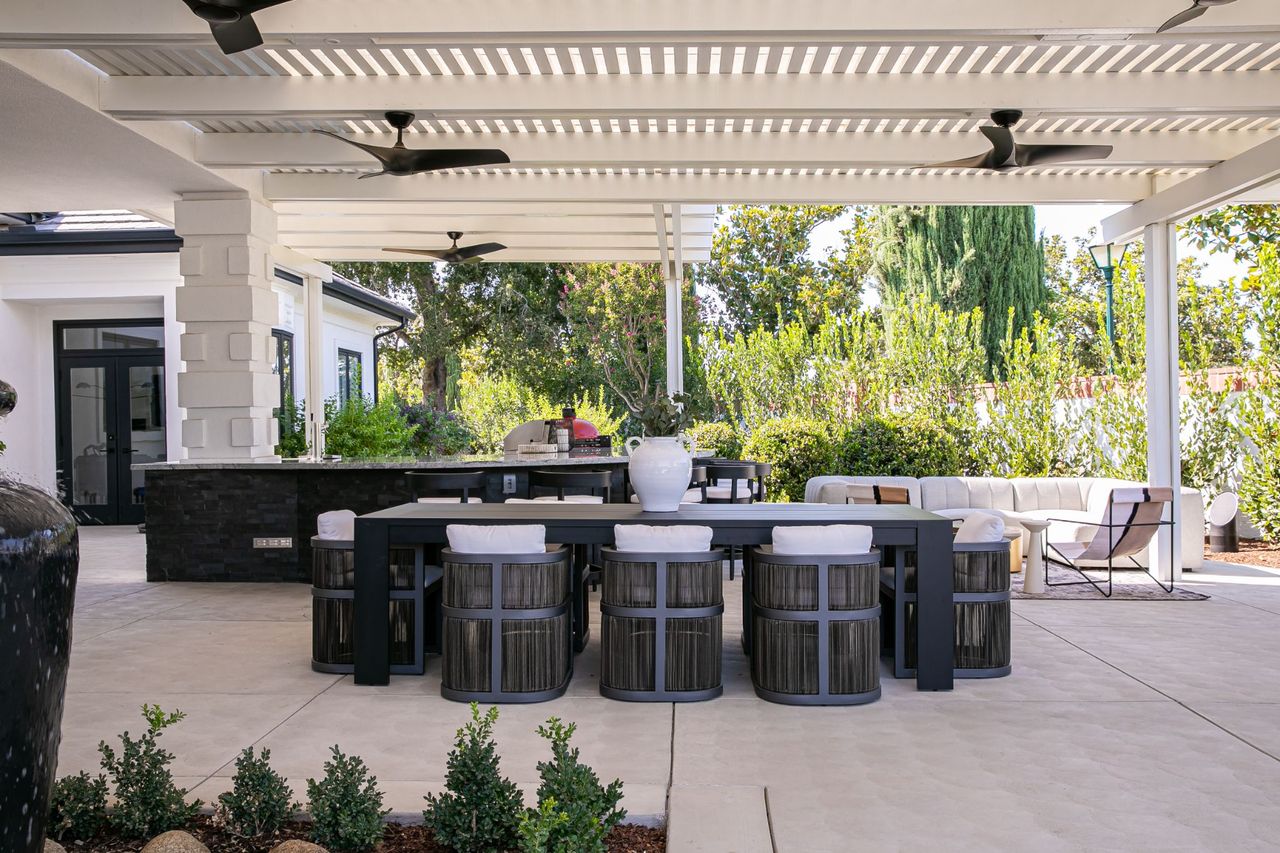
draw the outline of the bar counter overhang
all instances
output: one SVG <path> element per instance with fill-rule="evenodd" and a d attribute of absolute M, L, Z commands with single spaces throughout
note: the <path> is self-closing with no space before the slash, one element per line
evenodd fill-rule
<path fill-rule="evenodd" d="M 527 497 L 529 471 L 582 467 L 613 472 L 614 500 L 621 500 L 627 456 L 609 451 L 585 448 L 566 453 L 540 455 L 518 454 L 463 455 L 428 458 L 381 458 L 334 461 L 242 462 L 179 462 L 136 465 L 145 475 L 147 577 L 148 581 L 309 582 L 311 567 L 310 538 L 316 534 L 316 518 L 320 513 L 343 508 L 363 515 L 407 503 L 411 493 L 404 473 L 411 471 L 484 471 L 489 475 L 483 501 L 496 504 L 509 497 Z M 514 492 L 504 491 L 504 478 L 515 477 Z"/>

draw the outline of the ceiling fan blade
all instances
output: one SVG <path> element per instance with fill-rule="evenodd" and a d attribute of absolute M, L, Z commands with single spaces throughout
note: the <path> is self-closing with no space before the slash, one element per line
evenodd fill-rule
<path fill-rule="evenodd" d="M 384 248 L 383 252 L 419 255 L 429 257 L 436 260 L 445 261 L 452 252 L 448 250 L 428 250 L 405 248 Z"/>
<path fill-rule="evenodd" d="M 321 129 L 312 129 L 313 133 L 322 134 L 341 141 L 359 149 L 376 158 L 385 166 L 390 158 L 394 154 L 396 149 L 365 144 L 333 132 Z"/>
<path fill-rule="evenodd" d="M 223 53 L 229 55 L 262 45 L 263 41 L 261 34 L 251 15 L 245 14 L 237 22 L 224 24 L 209 24 L 212 34 L 216 42 Z"/>
<path fill-rule="evenodd" d="M 506 249 L 505 245 L 494 242 L 486 243 L 463 247 L 456 249 L 451 253 L 460 261 L 464 261 Z"/>
<path fill-rule="evenodd" d="M 461 168 L 510 163 L 510 158 L 505 152 L 497 149 L 431 149 L 412 152 L 411 169 L 416 173 L 452 168 Z"/>
<path fill-rule="evenodd" d="M 1015 155 L 1016 165 L 1020 167 L 1028 167 L 1108 159 L 1114 150 L 1112 146 L 1100 145 L 1017 145 Z"/>
<path fill-rule="evenodd" d="M 968 158 L 916 167 L 918 169 L 978 169 L 991 170 L 997 168 L 993 159 L 994 152 L 987 153 Z"/>
<path fill-rule="evenodd" d="M 992 145 L 991 168 L 1000 168 L 1014 165 L 1013 160 L 1016 147 L 1011 129 L 1007 127 L 986 125 L 978 128 Z"/>
<path fill-rule="evenodd" d="M 479 265 L 483 263 L 483 257 L 477 256 L 458 262 L 459 264 L 470 266 Z"/>
<path fill-rule="evenodd" d="M 1157 33 L 1162 33 L 1187 23 L 1200 17 L 1208 11 L 1208 7 L 1197 4 L 1171 18 L 1162 25 L 1157 31 Z"/>
<path fill-rule="evenodd" d="M 366 173 L 360 174 L 357 179 L 360 180 L 378 177 L 383 175 L 388 174 L 384 169 L 383 171 Z"/>

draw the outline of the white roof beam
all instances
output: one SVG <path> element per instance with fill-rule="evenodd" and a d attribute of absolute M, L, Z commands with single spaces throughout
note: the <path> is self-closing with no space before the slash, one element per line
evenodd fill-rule
<path fill-rule="evenodd" d="M 826 133 L 770 134 L 723 132 L 690 133 L 474 134 L 444 137 L 420 137 L 411 144 L 424 147 L 499 148 L 508 152 L 515 167 L 540 168 L 862 168 L 916 165 L 947 160 L 982 150 L 986 142 L 976 133 Z M 1203 168 L 1235 156 L 1275 135 L 1269 132 L 1210 131 L 1162 134 L 1143 132 L 1063 133 L 1018 133 L 1023 144 L 1074 144 L 1113 145 L 1116 149 L 1107 165 Z M 377 170 L 376 161 L 356 148 L 314 133 L 205 133 L 196 141 L 196 161 L 213 168 L 315 168 Z M 386 146 L 395 143 L 393 134 L 361 134 L 350 137 L 363 143 Z"/>
<path fill-rule="evenodd" d="M 410 231 L 396 229 L 377 233 L 318 233 L 279 231 L 280 241 L 308 254 L 330 245 L 371 248 L 398 247 L 433 249 L 448 249 L 450 242 L 443 233 Z M 582 248 L 616 248 L 654 249 L 655 244 L 653 233 L 625 233 L 617 234 L 584 232 L 569 235 L 559 234 L 523 234 L 516 232 L 475 232 L 464 232 L 468 240 L 477 242 L 495 240 L 503 243 L 511 249 L 552 249 L 566 245 Z M 685 237 L 686 246 L 695 249 L 710 249 L 712 236 Z"/>
<path fill-rule="evenodd" d="M 1102 227 L 1104 239 L 1108 242 L 1125 242 L 1133 240 L 1151 223 L 1174 222 L 1223 205 L 1246 193 L 1268 185 L 1280 179 L 1280 138 L 1262 144 L 1236 157 L 1158 193 L 1103 220 Z"/>
<path fill-rule="evenodd" d="M 457 42 L 505 40 L 524 35 L 563 39 L 576 36 L 613 44 L 669 38 L 706 38 L 708 34 L 723 34 L 741 42 L 754 36 L 778 37 L 808 34 L 823 41 L 852 36 L 891 36 L 926 29 L 931 33 L 1060 34 L 1108 35 L 1152 32 L 1171 14 L 1169 0 L 1079 0 L 1069 3 L 986 0 L 981 3 L 960 3 L 953 0 L 915 0 L 909 3 L 834 3 L 827 0 L 699 0 L 651 0 L 645 3 L 602 3 L 597 0 L 562 0 L 551 15 L 542 4 L 483 1 L 461 4 L 406 2 L 361 3 L 358 14 L 352 14 L 352 0 L 309 0 L 276 6 L 254 15 L 269 44 L 320 44 L 328 37 L 366 46 L 446 39 Z M 91 0 L 6 0 L 0 7 L 0 43 L 44 47 L 211 43 L 208 28 L 176 0 L 132 0 L 128 14 L 120 13 L 120 4 Z M 1195 30 L 1228 31 L 1280 29 L 1280 7 L 1264 0 L 1214 10 L 1214 16 L 1194 23 Z"/>
<path fill-rule="evenodd" d="M 418 111 L 420 118 L 477 117 L 487 118 L 620 116 L 707 117 L 751 114 L 771 117 L 804 116 L 976 117 L 1000 107 L 1019 106 L 1029 114 L 1134 117 L 1164 115 L 1228 116 L 1275 115 L 1280 71 L 1238 71 L 1165 74 L 1116 73 L 1107 75 L 1104 88 L 1092 75 L 998 74 L 936 75 L 875 74 L 857 75 L 510 75 L 429 77 L 115 77 L 101 81 L 101 108 L 118 118 L 136 120 L 271 118 L 303 119 L 380 118 L 381 112 L 392 108 Z"/>
<path fill-rule="evenodd" d="M 804 203 L 818 204 L 893 203 L 979 204 L 1088 203 L 1130 203 L 1151 195 L 1151 179 L 1140 175 L 918 174 L 896 173 L 873 175 L 772 176 L 760 175 L 447 175 L 359 180 L 352 174 L 268 174 L 263 181 L 268 198 L 286 202 L 309 201 L 329 202 L 360 201 L 553 202 L 568 206 L 576 202 L 603 202 L 721 204 L 746 203 L 773 204 Z"/>
<path fill-rule="evenodd" d="M 548 217 L 471 215 L 465 206 L 457 205 L 458 213 L 426 216 L 384 215 L 354 215 L 346 213 L 343 205 L 338 205 L 339 216 L 303 215 L 278 215 L 278 229 L 280 233 L 354 234 L 412 230 L 412 233 L 442 235 L 451 230 L 463 231 L 469 235 L 479 233 L 546 234 L 634 234 L 652 237 L 654 233 L 653 215 L 637 217 L 569 216 Z M 693 236 L 710 236 L 714 230 L 714 218 L 707 216 L 693 219 L 686 217 L 684 233 Z"/>

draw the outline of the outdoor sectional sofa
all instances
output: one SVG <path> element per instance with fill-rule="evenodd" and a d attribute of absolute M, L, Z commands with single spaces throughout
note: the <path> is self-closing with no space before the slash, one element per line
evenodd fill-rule
<path fill-rule="evenodd" d="M 1056 478 L 930 477 L 926 478 L 823 476 L 810 479 L 806 485 L 805 502 L 818 502 L 822 486 L 828 483 L 844 483 L 902 487 L 908 489 L 911 504 L 947 517 L 960 519 L 977 511 L 994 513 L 1005 519 L 1007 526 L 1018 525 L 1019 516 L 1054 521 L 1047 534 L 1050 541 L 1084 541 L 1092 535 L 1092 528 L 1084 523 L 1102 518 L 1110 492 L 1117 487 L 1145 485 L 1122 480 L 1099 478 Z M 1195 489 L 1183 488 L 1179 525 L 1183 569 L 1196 570 L 1203 566 L 1204 506 L 1202 494 Z M 1149 553 L 1138 561 L 1145 566 L 1150 566 Z"/>

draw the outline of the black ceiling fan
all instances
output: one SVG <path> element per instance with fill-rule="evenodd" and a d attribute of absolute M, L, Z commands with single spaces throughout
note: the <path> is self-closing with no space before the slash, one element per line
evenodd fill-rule
<path fill-rule="evenodd" d="M 1113 151 L 1113 147 L 1104 145 L 1023 145 L 1015 142 L 1012 129 L 1021 119 L 1023 114 L 1020 110 L 1007 109 L 991 112 L 991 119 L 995 126 L 983 126 L 979 128 L 992 145 L 992 150 L 983 154 L 959 160 L 916 167 L 923 169 L 957 169 L 962 168 L 1004 172 L 1018 168 L 1059 164 L 1087 160 L 1107 159 Z"/>
<path fill-rule="evenodd" d="M 1163 33 L 1167 31 L 1196 19 L 1207 13 L 1208 8 L 1227 5 L 1236 1 L 1234 0 L 1194 0 L 1193 5 L 1188 9 L 1176 15 L 1167 21 L 1158 29 L 1156 33 Z"/>
<path fill-rule="evenodd" d="M 452 247 L 445 250 L 434 250 L 399 248 L 386 248 L 386 252 L 422 255 L 450 264 L 478 264 L 482 262 L 482 256 L 487 254 L 506 249 L 505 245 L 495 242 L 485 243 L 469 246 L 459 247 L 458 242 L 463 236 L 463 232 L 451 231 L 446 234 L 452 241 Z"/>
<path fill-rule="evenodd" d="M 332 132 L 319 129 L 312 131 L 337 139 L 362 150 L 376 158 L 384 168 L 381 172 L 362 174 L 359 179 L 369 178 L 384 174 L 406 176 L 448 168 L 474 167 L 510 163 L 510 158 L 504 151 L 497 149 L 439 149 L 417 150 L 407 148 L 403 142 L 404 130 L 410 126 L 416 117 L 412 112 L 390 111 L 385 114 L 386 121 L 397 131 L 397 141 L 393 147 L 383 147 L 364 144 Z"/>
<path fill-rule="evenodd" d="M 284 3 L 289 0 L 184 0 L 187 6 L 198 16 L 208 22 L 215 41 L 224 53 L 228 55 L 262 45 L 264 41 L 252 15 L 261 10 Z"/>

